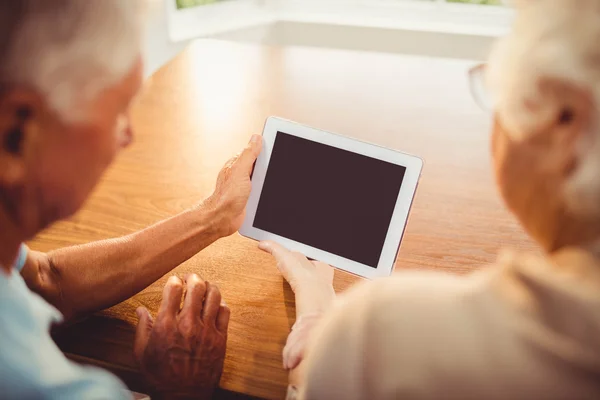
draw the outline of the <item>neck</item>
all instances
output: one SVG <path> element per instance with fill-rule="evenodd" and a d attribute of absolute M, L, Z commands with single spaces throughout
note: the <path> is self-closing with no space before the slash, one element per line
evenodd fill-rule
<path fill-rule="evenodd" d="M 600 263 L 600 239 L 596 239 L 596 240 L 590 242 L 586 245 L 582 246 L 581 247 L 591 255 Z"/>
<path fill-rule="evenodd" d="M 551 257 L 555 257 L 565 253 L 571 250 L 575 250 L 583 252 L 587 255 L 590 260 L 594 259 L 596 263 L 600 265 L 600 238 L 593 240 L 585 242 L 587 243 L 569 245 L 563 246 L 548 252 Z"/>
<path fill-rule="evenodd" d="M 24 238 L 21 237 L 19 232 L 17 231 L 13 220 L 9 218 L 8 214 L 0 201 L 0 270 L 6 273 L 10 273 L 13 264 L 18 254 L 20 245 Z"/>

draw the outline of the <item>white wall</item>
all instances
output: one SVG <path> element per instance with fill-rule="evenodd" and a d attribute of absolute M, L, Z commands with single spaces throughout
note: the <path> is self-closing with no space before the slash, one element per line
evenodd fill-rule
<path fill-rule="evenodd" d="M 161 66 L 181 51 L 188 45 L 189 41 L 184 41 L 176 43 L 172 42 L 169 38 L 165 0 L 150 0 L 150 7 L 146 31 L 143 44 L 143 54 L 145 65 L 145 75 L 149 76 Z"/>
<path fill-rule="evenodd" d="M 471 35 L 455 33 L 445 33 L 404 29 L 397 29 L 340 25 L 287 21 L 279 21 L 266 26 L 251 28 L 216 36 L 221 39 L 281 46 L 308 46 L 333 48 L 362 51 L 368 51 L 407 54 L 461 59 L 478 60 L 485 59 L 492 44 L 495 39 L 488 36 Z"/>

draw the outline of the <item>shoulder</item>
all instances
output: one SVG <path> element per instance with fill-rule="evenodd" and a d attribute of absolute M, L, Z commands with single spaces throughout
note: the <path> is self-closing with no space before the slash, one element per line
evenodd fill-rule
<path fill-rule="evenodd" d="M 95 368 L 80 366 L 67 359 L 53 341 L 48 331 L 50 324 L 60 316 L 56 310 L 26 288 L 20 276 L 14 276 L 10 279 L 0 278 L 0 397 L 8 399 L 77 399 L 82 398 L 109 399 L 123 399 L 131 397 L 117 378 L 106 372 Z"/>
<path fill-rule="evenodd" d="M 461 277 L 448 274 L 432 272 L 402 272 L 386 278 L 359 284 L 339 296 L 336 304 L 329 317 L 334 320 L 343 320 L 349 309 L 353 310 L 352 322 L 364 325 L 388 321 L 396 323 L 403 319 L 412 320 L 416 317 L 422 318 L 424 312 L 439 312 L 456 306 L 455 302 L 466 296 L 475 289 L 477 284 L 470 278 Z"/>
<path fill-rule="evenodd" d="M 310 398 L 312 389 L 331 398 L 392 398 L 399 396 L 437 398 L 445 394 L 438 391 L 446 385 L 469 385 L 472 379 L 486 379 L 490 364 L 503 358 L 502 349 L 513 351 L 514 344 L 504 304 L 489 289 L 489 285 L 497 271 L 490 271 L 465 277 L 431 272 L 413 272 L 399 273 L 391 277 L 359 285 L 341 296 L 338 303 L 315 332 L 307 356 L 308 381 L 307 390 Z"/>
<path fill-rule="evenodd" d="M 101 399 L 131 399 L 130 394 L 122 383 L 115 377 L 109 373 L 100 369 L 78 365 L 67 359 L 53 343 L 49 343 L 44 337 L 37 341 L 32 341 L 29 345 L 22 342 L 5 342 L 0 345 L 0 391 L 2 399 L 84 399 L 88 398 Z"/>
<path fill-rule="evenodd" d="M 420 376 L 419 365 L 426 369 L 428 363 L 434 361 L 442 343 L 450 338 L 448 330 L 456 329 L 459 313 L 458 300 L 470 285 L 466 279 L 443 274 L 422 272 L 406 272 L 390 277 L 358 285 L 339 297 L 336 305 L 325 317 L 312 336 L 306 359 L 307 373 L 307 398 L 319 397 L 352 399 L 375 398 L 373 382 L 386 382 L 397 389 L 408 376 Z"/>
<path fill-rule="evenodd" d="M 324 393 L 331 398 L 357 399 L 364 398 L 446 398 L 450 397 L 471 398 L 556 398 L 568 393 L 588 394 L 597 389 L 597 383 L 583 378 L 577 386 L 566 378 L 575 370 L 588 371 L 591 359 L 596 359 L 597 342 L 589 332 L 597 332 L 598 285 L 591 282 L 594 275 L 588 270 L 596 265 L 566 256 L 567 269 L 544 256 L 509 254 L 499 257 L 497 264 L 465 277 L 423 272 L 399 273 L 392 277 L 359 285 L 341 296 L 338 303 L 325 318 L 312 337 L 307 357 L 307 398 L 317 398 Z M 569 346 L 568 354 L 562 351 Z"/>

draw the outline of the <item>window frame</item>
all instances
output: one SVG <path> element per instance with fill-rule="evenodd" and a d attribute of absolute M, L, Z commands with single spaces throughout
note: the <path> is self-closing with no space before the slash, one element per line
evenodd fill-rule
<path fill-rule="evenodd" d="M 508 7 L 501 6 L 460 3 L 449 3 L 444 0 L 425 1 L 421 0 L 233 0 L 201 6 L 181 9 L 177 8 L 174 0 L 167 0 L 169 35 L 174 42 L 200 37 L 206 37 L 254 26 L 270 24 L 277 22 L 295 22 L 393 29 L 499 37 L 507 33 L 514 17 L 514 10 Z"/>
<path fill-rule="evenodd" d="M 233 0 L 193 7 L 178 9 L 175 0 L 165 0 L 169 37 L 172 42 L 176 42 L 203 37 L 210 37 L 215 35 L 248 27 L 273 23 L 273 15 L 266 6 L 267 0 Z"/>

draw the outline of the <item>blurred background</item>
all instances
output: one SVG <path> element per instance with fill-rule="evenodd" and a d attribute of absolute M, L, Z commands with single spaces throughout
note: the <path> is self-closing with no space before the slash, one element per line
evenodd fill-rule
<path fill-rule="evenodd" d="M 477 60 L 484 60 L 494 40 L 507 32 L 513 17 L 513 10 L 503 5 L 503 0 L 152 0 L 151 16 L 145 43 L 146 75 L 150 75 L 187 46 L 190 41 L 199 38 L 213 38 L 231 41 L 283 46 L 310 46 L 367 51 L 421 55 L 425 56 Z"/>

